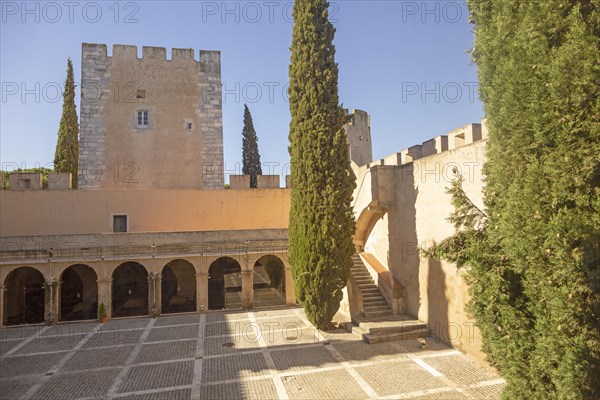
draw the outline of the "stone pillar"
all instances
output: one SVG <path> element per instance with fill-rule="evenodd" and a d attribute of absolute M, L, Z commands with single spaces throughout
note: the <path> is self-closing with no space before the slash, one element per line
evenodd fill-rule
<path fill-rule="evenodd" d="M 45 299 L 44 314 L 44 323 L 47 325 L 53 325 L 57 324 L 58 320 L 58 302 L 57 295 L 59 291 L 59 283 L 54 280 L 47 280 L 44 284 L 45 293 L 44 295 Z"/>
<path fill-rule="evenodd" d="M 147 276 L 148 292 L 148 313 L 150 317 L 154 317 L 158 315 L 158 309 L 154 310 L 154 305 L 156 297 L 155 282 L 155 274 L 150 272 Z"/>
<path fill-rule="evenodd" d="M 287 267 L 285 269 L 285 289 L 286 305 L 297 305 L 296 297 L 295 288 L 295 283 L 293 278 L 292 269 Z"/>
<path fill-rule="evenodd" d="M 0 328 L 4 326 L 4 305 L 5 289 L 4 285 L 1 285 L 0 283 Z"/>
<path fill-rule="evenodd" d="M 197 308 L 197 312 L 204 312 L 208 311 L 208 272 L 201 272 L 196 274 L 196 294 Z"/>
<path fill-rule="evenodd" d="M 107 317 L 111 319 L 112 313 L 112 279 L 101 279 L 97 280 L 98 286 L 98 307 L 102 303 L 104 303 L 106 309 Z"/>
<path fill-rule="evenodd" d="M 248 309 L 253 308 L 253 282 L 254 270 L 244 270 L 241 272 L 242 276 L 242 304 L 243 308 Z"/>
<path fill-rule="evenodd" d="M 156 302 L 155 307 L 156 305 L 158 315 L 162 315 L 162 274 L 158 273 L 157 272 L 155 280 Z"/>

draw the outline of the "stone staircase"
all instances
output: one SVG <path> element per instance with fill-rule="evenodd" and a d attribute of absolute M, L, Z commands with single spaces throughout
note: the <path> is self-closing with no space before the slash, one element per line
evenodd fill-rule
<path fill-rule="evenodd" d="M 352 257 L 353 261 L 351 272 L 363 296 L 363 308 L 362 315 L 367 318 L 386 316 L 391 316 L 392 312 L 385 299 L 381 293 L 378 287 L 373 280 L 362 260 L 356 252 Z"/>
<path fill-rule="evenodd" d="M 393 315 L 391 310 L 367 269 L 359 255 L 355 253 L 353 257 L 352 277 L 356 282 L 363 297 L 363 307 L 362 314 L 351 322 L 341 324 L 345 329 L 359 337 L 369 344 L 412 339 L 425 338 L 431 333 L 424 322 L 403 314 Z"/>

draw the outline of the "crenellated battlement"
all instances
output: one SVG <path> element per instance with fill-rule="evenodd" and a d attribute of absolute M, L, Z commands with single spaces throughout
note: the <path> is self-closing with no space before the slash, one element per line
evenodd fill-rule
<path fill-rule="evenodd" d="M 195 62 L 201 65 L 206 65 L 202 72 L 212 72 L 216 70 L 215 66 L 220 64 L 220 51 L 206 50 L 199 50 L 198 59 L 195 58 L 195 50 L 190 48 L 171 48 L 171 58 L 167 58 L 167 48 L 150 46 L 142 46 L 142 56 L 138 58 L 138 46 L 130 45 L 114 44 L 112 47 L 112 55 L 108 56 L 108 48 L 106 44 L 82 43 L 82 54 L 84 59 L 87 58 L 103 59 L 114 61 L 115 59 L 129 61 L 135 60 L 144 61 L 187 62 Z"/>
<path fill-rule="evenodd" d="M 439 135 L 420 144 L 415 145 L 396 153 L 391 154 L 381 159 L 359 166 L 357 171 L 359 175 L 374 166 L 379 166 L 383 165 L 390 166 L 398 166 L 410 163 L 418 159 L 456 149 L 488 138 L 487 120 L 485 119 L 478 123 L 472 123 L 456 129 L 450 132 L 446 135 Z"/>

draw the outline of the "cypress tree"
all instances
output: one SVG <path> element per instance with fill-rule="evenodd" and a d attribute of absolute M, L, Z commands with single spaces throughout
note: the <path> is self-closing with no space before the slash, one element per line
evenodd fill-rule
<path fill-rule="evenodd" d="M 297 298 L 303 306 L 309 321 L 319 328 L 327 328 L 338 309 L 342 296 L 342 290 L 348 280 L 352 262 L 354 222 L 351 204 L 352 193 L 355 186 L 353 177 L 349 174 L 350 164 L 346 137 L 343 130 L 345 114 L 339 103 L 338 92 L 338 67 L 334 60 L 335 50 L 333 43 L 335 30 L 328 18 L 328 2 L 324 0 L 296 0 L 293 9 L 294 24 L 291 51 L 289 99 L 291 115 L 289 139 L 290 143 L 292 193 L 289 229 L 289 257 L 296 285 Z"/>
<path fill-rule="evenodd" d="M 485 216 L 479 216 L 457 184 L 451 188 L 456 211 L 451 217 L 458 232 L 429 252 L 470 267 L 472 297 L 469 307 L 482 331 L 483 349 L 507 380 L 503 398 L 600 398 L 600 392 L 600 109 L 600 63 L 600 17 L 598 1 L 550 0 L 525 2 L 500 0 L 468 0 L 475 29 L 475 46 L 473 55 L 478 67 L 481 94 L 489 124 L 490 134 L 487 145 L 485 204 Z"/>
<path fill-rule="evenodd" d="M 79 128 L 75 102 L 75 86 L 72 62 L 70 57 L 67 62 L 67 74 L 64 87 L 63 102 L 63 109 L 59 127 L 58 136 L 54 159 L 54 170 L 57 172 L 70 172 L 72 175 L 72 184 L 73 188 L 77 188 L 78 168 L 78 158 L 79 144 L 78 140 Z"/>
<path fill-rule="evenodd" d="M 261 175 L 262 171 L 256 133 L 254 128 L 251 114 L 246 104 L 244 106 L 244 125 L 242 133 L 243 139 L 243 152 L 242 156 L 243 160 L 243 174 L 250 175 L 251 181 L 251 188 L 257 188 L 257 175 Z"/>

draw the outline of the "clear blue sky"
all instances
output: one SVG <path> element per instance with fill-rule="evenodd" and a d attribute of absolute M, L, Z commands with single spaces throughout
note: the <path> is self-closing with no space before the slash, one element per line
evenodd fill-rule
<path fill-rule="evenodd" d="M 272 167 L 274 173 L 280 173 L 289 161 L 288 142 L 289 109 L 286 97 L 292 26 L 291 16 L 292 2 L 264 1 L 177 1 L 99 2 L 75 1 L 71 6 L 61 2 L 27 2 L 24 8 L 22 1 L 2 1 L 0 76 L 2 82 L 0 156 L 3 169 L 12 169 L 7 163 L 16 163 L 30 167 L 52 163 L 63 99 L 57 96 L 56 88 L 64 83 L 67 56 L 73 58 L 76 82 L 80 79 L 81 42 L 108 44 L 110 54 L 113 44 L 141 45 L 167 47 L 168 57 L 172 48 L 189 48 L 200 49 L 220 50 L 222 55 L 223 115 L 226 174 L 239 172 L 241 159 L 241 133 L 244 102 L 248 103 L 254 119 L 262 161 Z M 366 110 L 370 113 L 374 158 L 380 158 L 472 122 L 479 122 L 483 115 L 482 106 L 478 98 L 476 70 L 467 51 L 472 48 L 473 35 L 464 1 L 345 1 L 331 2 L 330 8 L 336 29 L 335 42 L 339 67 L 339 95 L 344 107 Z"/>

